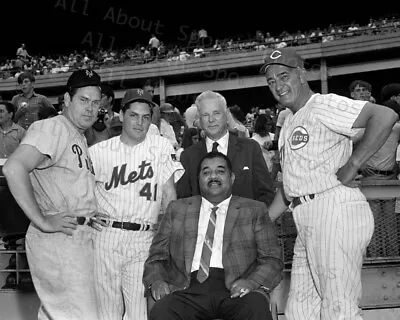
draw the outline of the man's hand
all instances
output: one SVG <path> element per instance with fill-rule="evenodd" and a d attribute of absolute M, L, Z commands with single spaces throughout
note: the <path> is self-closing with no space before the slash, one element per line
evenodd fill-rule
<path fill-rule="evenodd" d="M 26 113 L 28 108 L 28 104 L 25 102 L 21 103 L 21 104 L 18 109 L 18 112 L 22 115 Z"/>
<path fill-rule="evenodd" d="M 230 289 L 231 294 L 231 298 L 242 297 L 244 296 L 250 292 L 260 287 L 260 284 L 259 284 L 253 280 L 241 279 L 237 279 L 232 285 Z"/>
<path fill-rule="evenodd" d="M 359 187 L 361 184 L 360 178 L 363 177 L 358 173 L 360 168 L 349 161 L 345 164 L 345 165 L 338 170 L 336 174 L 338 179 L 343 185 L 354 188 Z"/>
<path fill-rule="evenodd" d="M 156 280 L 151 286 L 151 293 L 154 300 L 157 301 L 159 300 L 166 295 L 167 295 L 171 292 L 170 291 L 168 284 L 164 281 L 160 280 Z"/>
<path fill-rule="evenodd" d="M 78 224 L 76 220 L 76 217 L 70 214 L 66 213 L 57 213 L 57 214 L 45 216 L 43 221 L 39 227 L 43 232 L 48 233 L 62 232 L 68 235 L 73 235 L 73 231 L 76 229 Z"/>
<path fill-rule="evenodd" d="M 108 226 L 107 222 L 101 221 L 104 220 L 108 220 L 109 218 L 110 217 L 106 214 L 98 212 L 94 212 L 90 217 L 90 221 L 87 225 L 99 231 L 103 230 L 102 229 L 102 227 L 106 227 Z"/>

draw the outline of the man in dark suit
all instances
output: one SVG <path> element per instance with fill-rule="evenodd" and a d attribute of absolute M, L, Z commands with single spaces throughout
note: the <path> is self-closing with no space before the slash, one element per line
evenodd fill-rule
<path fill-rule="evenodd" d="M 282 278 L 283 263 L 281 259 L 281 252 L 266 205 L 261 202 L 232 195 L 232 188 L 235 178 L 229 158 L 218 152 L 210 152 L 201 160 L 198 170 L 198 177 L 201 196 L 196 196 L 171 202 L 150 247 L 149 256 L 145 263 L 143 281 L 147 289 L 146 293 L 156 301 L 149 314 L 149 320 L 161 320 L 212 319 L 219 318 L 237 320 L 263 320 L 272 319 L 267 298 L 270 291 L 279 284 Z"/>
<path fill-rule="evenodd" d="M 197 168 L 200 160 L 209 152 L 213 151 L 218 151 L 228 156 L 233 166 L 233 172 L 236 178 L 232 190 L 231 194 L 261 201 L 269 205 L 272 201 L 274 197 L 274 191 L 272 179 L 271 179 L 259 144 L 255 141 L 250 139 L 237 137 L 233 134 L 228 132 L 228 111 L 226 101 L 224 97 L 218 93 L 210 91 L 205 91 L 197 97 L 195 103 L 198 109 L 200 120 L 200 125 L 207 138 L 183 151 L 180 160 L 185 169 L 185 173 L 182 178 L 178 181 L 177 188 L 177 194 L 178 198 L 182 198 L 199 195 L 199 188 L 197 178 Z"/>

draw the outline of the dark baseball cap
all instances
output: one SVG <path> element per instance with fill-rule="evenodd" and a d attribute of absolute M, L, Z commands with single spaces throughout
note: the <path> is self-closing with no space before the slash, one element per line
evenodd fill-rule
<path fill-rule="evenodd" d="M 134 89 L 130 89 L 126 91 L 121 103 L 121 107 L 124 107 L 126 104 L 137 101 L 142 101 L 147 102 L 152 108 L 155 104 L 152 102 L 152 98 L 150 94 L 146 91 L 140 88 L 136 88 Z"/>
<path fill-rule="evenodd" d="M 84 87 L 93 86 L 97 86 L 101 88 L 101 81 L 100 77 L 95 71 L 86 69 L 79 69 L 81 70 L 74 71 L 70 76 L 67 82 L 67 86 L 68 90 L 71 89 Z"/>
<path fill-rule="evenodd" d="M 400 83 L 390 83 L 382 88 L 381 93 L 381 99 L 383 102 L 390 99 L 392 96 L 396 96 L 400 94 Z"/>
<path fill-rule="evenodd" d="M 260 70 L 261 74 L 262 73 L 266 72 L 268 66 L 274 64 L 283 65 L 292 68 L 299 68 L 297 67 L 304 68 L 304 60 L 301 56 L 297 54 L 296 50 L 293 48 L 282 48 L 280 49 L 270 49 L 266 51 L 265 56 L 264 63 Z"/>

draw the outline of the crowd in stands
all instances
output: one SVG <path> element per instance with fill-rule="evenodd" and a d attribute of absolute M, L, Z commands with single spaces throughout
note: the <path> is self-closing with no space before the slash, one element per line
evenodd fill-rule
<path fill-rule="evenodd" d="M 281 48 L 288 46 L 299 46 L 314 43 L 323 43 L 345 38 L 366 35 L 374 35 L 399 31 L 400 19 L 393 16 L 392 18 L 371 19 L 367 25 L 360 25 L 353 21 L 350 25 L 336 25 L 332 24 L 326 29 L 317 28 L 306 32 L 299 31 L 292 33 L 284 31 L 276 35 L 259 30 L 253 35 L 229 37 L 224 39 L 216 39 L 209 35 L 205 29 L 193 30 L 187 42 L 165 44 L 153 33 L 148 44 L 139 44 L 134 48 L 114 49 L 106 49 L 102 48 L 80 52 L 76 50 L 69 54 L 39 55 L 28 55 L 28 50 L 24 44 L 17 50 L 16 57 L 11 57 L 0 62 L 0 78 L 5 79 L 17 77 L 22 71 L 30 71 L 35 75 L 53 74 L 72 71 L 78 69 L 94 69 L 107 68 L 118 65 L 134 65 L 162 61 L 183 61 L 194 58 L 199 58 L 211 55 L 235 51 L 244 51 L 263 50 L 269 47 Z"/>

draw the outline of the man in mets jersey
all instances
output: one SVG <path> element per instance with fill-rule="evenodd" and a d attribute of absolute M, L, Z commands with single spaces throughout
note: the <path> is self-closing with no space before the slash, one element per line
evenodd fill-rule
<path fill-rule="evenodd" d="M 165 210 L 168 203 L 176 198 L 174 179 L 179 179 L 183 172 L 183 167 L 176 159 L 174 149 L 167 139 L 157 135 L 147 135 L 151 120 L 153 103 L 149 94 L 141 89 L 129 89 L 122 100 L 120 116 L 123 126 L 121 135 L 96 144 L 89 148 L 95 172 L 96 187 L 95 194 L 98 201 L 99 211 L 109 215 L 108 226 L 95 236 L 95 286 L 99 304 L 100 319 L 147 320 L 147 307 L 142 280 L 144 264 L 152 241 L 154 226 L 157 222 L 161 204 Z"/>
<path fill-rule="evenodd" d="M 357 101 L 334 94 L 320 94 L 312 92 L 307 82 L 303 59 L 291 47 L 267 52 L 264 65 L 261 70 L 265 75 L 270 90 L 276 100 L 291 110 L 282 128 L 279 140 L 279 146 L 283 176 L 283 187 L 276 195 L 269 212 L 273 221 L 285 211 L 290 201 L 298 234 L 295 245 L 289 296 L 285 312 L 287 320 L 342 320 L 362 320 L 358 304 L 361 294 L 361 271 L 364 253 L 373 233 L 374 225 L 372 213 L 364 195 L 359 189 L 358 170 L 384 143 L 398 117 L 398 110 L 364 101 Z M 359 128 L 365 128 L 365 133 L 357 148 L 353 151 L 350 138 L 356 134 Z"/>

